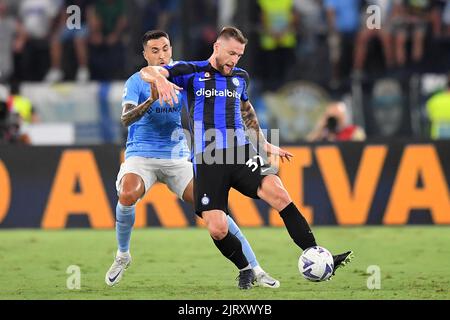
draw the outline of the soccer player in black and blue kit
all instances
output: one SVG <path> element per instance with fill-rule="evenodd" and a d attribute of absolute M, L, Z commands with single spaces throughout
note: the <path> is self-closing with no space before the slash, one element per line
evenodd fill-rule
<path fill-rule="evenodd" d="M 203 218 L 214 243 L 224 256 L 234 263 L 240 271 L 238 288 L 243 289 L 250 289 L 254 279 L 254 275 L 244 254 L 239 239 L 229 232 L 227 223 L 228 205 L 228 194 L 231 187 L 254 199 L 262 199 L 279 212 L 293 241 L 303 250 L 316 245 L 315 239 L 307 222 L 292 201 L 278 176 L 273 173 L 272 169 L 257 152 L 249 139 L 269 155 L 289 160 L 292 154 L 267 142 L 261 130 L 254 110 L 248 98 L 249 77 L 246 71 L 235 66 L 244 53 L 247 40 L 239 29 L 228 27 L 222 29 L 214 45 L 214 51 L 210 58 L 204 61 L 181 62 L 165 67 L 151 66 L 143 68 L 140 72 L 142 79 L 155 85 L 161 102 L 173 104 L 177 94 L 176 86 L 183 88 L 183 97 L 188 109 L 190 130 L 193 144 L 191 148 L 194 172 L 194 197 L 196 214 Z M 335 269 L 345 264 L 350 260 L 352 252 L 348 252 L 334 256 Z"/>
<path fill-rule="evenodd" d="M 135 219 L 135 205 L 152 187 L 156 181 L 162 182 L 183 201 L 194 204 L 193 187 L 193 174 L 192 163 L 188 161 L 189 150 L 185 136 L 181 129 L 181 99 L 172 107 L 166 103 L 162 104 L 158 102 L 158 95 L 156 89 L 141 79 L 137 71 L 125 83 L 122 101 L 123 109 L 121 118 L 122 124 L 128 127 L 128 134 L 124 161 L 117 176 L 116 185 L 119 198 L 116 208 L 116 232 L 118 248 L 114 261 L 105 276 L 105 282 L 110 286 L 114 286 L 120 282 L 125 271 L 131 263 L 130 244 L 132 230 Z M 172 55 L 172 49 L 168 34 L 160 30 L 150 30 L 144 34 L 142 41 L 143 49 L 143 55 L 148 65 L 163 66 L 171 63 Z M 277 289 L 281 283 L 262 269 L 248 241 L 232 218 L 228 216 L 229 231 L 241 240 L 244 254 L 248 260 L 254 272 L 256 278 L 255 285 Z"/>

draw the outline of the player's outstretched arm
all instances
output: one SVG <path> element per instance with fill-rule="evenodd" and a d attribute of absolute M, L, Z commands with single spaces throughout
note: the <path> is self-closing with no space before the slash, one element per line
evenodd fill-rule
<path fill-rule="evenodd" d="M 266 152 L 270 155 L 276 155 L 280 157 L 283 163 L 285 157 L 289 161 L 293 155 L 287 151 L 269 143 L 266 139 L 261 129 L 257 118 L 256 113 L 250 101 L 241 101 L 241 115 L 247 130 L 247 133 L 252 141 L 256 141 L 257 145 L 261 145 Z"/>
<path fill-rule="evenodd" d="M 151 88 L 151 96 L 145 101 L 137 106 L 129 103 L 125 104 L 122 111 L 121 120 L 122 124 L 127 127 L 140 119 L 156 100 L 158 100 L 158 93 L 155 86 L 152 84 L 150 84 Z"/>
<path fill-rule="evenodd" d="M 263 145 L 267 143 L 267 141 L 261 129 L 257 118 L 256 113 L 250 101 L 241 101 L 241 115 L 248 134 L 252 141 L 254 141 L 259 145 Z"/>
<path fill-rule="evenodd" d="M 176 103 L 178 103 L 177 90 L 181 90 L 183 89 L 170 82 L 166 79 L 169 77 L 169 72 L 164 68 L 157 66 L 148 66 L 140 69 L 140 75 L 143 80 L 147 82 L 152 83 L 155 85 L 158 92 L 160 104 L 166 102 L 172 106 Z"/>

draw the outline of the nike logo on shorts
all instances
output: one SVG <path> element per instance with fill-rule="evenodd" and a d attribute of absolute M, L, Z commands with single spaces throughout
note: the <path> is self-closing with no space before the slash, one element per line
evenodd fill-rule
<path fill-rule="evenodd" d="M 269 168 L 271 167 L 264 169 L 261 170 L 261 173 L 264 173 L 272 168 Z"/>

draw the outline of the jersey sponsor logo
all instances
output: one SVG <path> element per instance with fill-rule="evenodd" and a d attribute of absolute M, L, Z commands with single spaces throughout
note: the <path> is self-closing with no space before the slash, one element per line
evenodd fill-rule
<path fill-rule="evenodd" d="M 231 90 L 227 89 L 223 90 L 210 89 L 206 90 L 203 87 L 195 92 L 196 96 L 203 96 L 207 98 L 214 97 L 233 97 L 239 99 L 241 98 L 241 94 L 239 93 L 235 90 Z"/>
<path fill-rule="evenodd" d="M 153 113 L 160 114 L 173 113 L 177 113 L 181 112 L 181 107 L 158 107 L 154 108 L 150 108 L 149 110 L 151 115 Z"/>

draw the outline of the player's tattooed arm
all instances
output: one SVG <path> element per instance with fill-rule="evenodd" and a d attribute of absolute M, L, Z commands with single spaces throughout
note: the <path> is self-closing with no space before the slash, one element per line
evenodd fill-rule
<path fill-rule="evenodd" d="M 241 115 L 248 134 L 251 140 L 256 142 L 261 145 L 264 145 L 267 141 L 261 129 L 257 118 L 256 113 L 250 101 L 241 102 Z"/>
<path fill-rule="evenodd" d="M 158 98 L 158 94 L 156 88 L 151 84 L 151 96 L 145 101 L 137 106 L 132 104 L 124 104 L 121 117 L 121 121 L 124 126 L 128 126 L 139 120 L 151 106 Z"/>
<path fill-rule="evenodd" d="M 273 145 L 267 141 L 261 129 L 257 118 L 256 113 L 252 105 L 249 101 L 244 101 L 246 102 L 241 102 L 241 115 L 249 137 L 252 141 L 256 142 L 256 145 L 262 146 L 263 150 L 270 156 L 272 155 L 279 156 L 284 163 L 284 158 L 289 161 L 293 155 L 289 152 L 280 148 L 280 147 Z"/>

